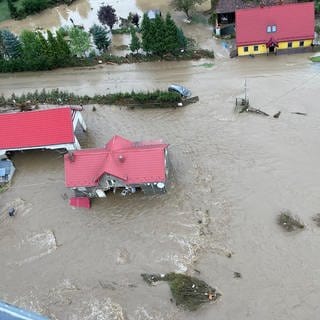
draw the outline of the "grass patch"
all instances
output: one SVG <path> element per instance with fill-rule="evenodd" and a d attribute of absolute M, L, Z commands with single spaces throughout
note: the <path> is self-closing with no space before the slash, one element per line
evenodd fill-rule
<path fill-rule="evenodd" d="M 200 65 L 199 66 L 207 68 L 211 68 L 215 65 L 212 63 L 204 63 Z"/>
<path fill-rule="evenodd" d="M 291 213 L 290 211 L 282 211 L 278 217 L 278 224 L 282 227 L 287 231 L 290 232 L 299 229 L 304 229 L 305 226 L 298 217 L 294 217 Z"/>
<path fill-rule="evenodd" d="M 141 274 L 142 278 L 150 285 L 156 282 L 161 281 L 168 281 L 172 295 L 175 301 L 177 306 L 181 306 L 186 309 L 190 311 L 195 311 L 204 303 L 212 301 L 216 301 L 221 294 L 219 293 L 205 282 L 197 278 L 182 274 L 174 273 L 173 272 L 164 275 L 154 274 Z"/>
<path fill-rule="evenodd" d="M 10 13 L 7 2 L 7 0 L 4 0 L 0 1 L 0 22 L 7 20 L 11 18 Z"/>
<path fill-rule="evenodd" d="M 319 56 L 312 57 L 309 59 L 313 62 L 320 62 L 320 54 Z"/>

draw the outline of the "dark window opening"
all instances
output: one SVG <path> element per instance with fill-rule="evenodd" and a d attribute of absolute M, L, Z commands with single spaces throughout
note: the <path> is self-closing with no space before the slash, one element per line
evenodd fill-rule
<path fill-rule="evenodd" d="M 244 52 L 248 52 L 248 47 L 244 47 Z"/>
<path fill-rule="evenodd" d="M 299 44 L 300 47 L 303 47 L 304 45 L 304 41 L 300 41 Z"/>
<path fill-rule="evenodd" d="M 254 51 L 258 51 L 259 47 L 258 46 L 254 46 Z"/>
<path fill-rule="evenodd" d="M 292 48 L 292 42 L 289 42 L 288 44 L 288 48 Z"/>

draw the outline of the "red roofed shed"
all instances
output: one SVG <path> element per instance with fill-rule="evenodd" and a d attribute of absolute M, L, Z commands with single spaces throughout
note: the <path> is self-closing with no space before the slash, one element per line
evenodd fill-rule
<path fill-rule="evenodd" d="M 315 24 L 314 11 L 314 2 L 306 2 L 302 3 L 280 5 L 237 10 L 236 13 L 236 43 L 239 55 L 257 54 L 283 50 L 288 50 L 296 48 L 305 48 L 311 46 L 314 36 L 314 28 Z"/>

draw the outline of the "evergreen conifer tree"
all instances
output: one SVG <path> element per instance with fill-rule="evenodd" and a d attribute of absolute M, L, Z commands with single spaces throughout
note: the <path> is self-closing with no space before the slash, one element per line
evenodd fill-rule
<path fill-rule="evenodd" d="M 141 44 L 139 39 L 134 28 L 132 28 L 130 29 L 131 37 L 130 50 L 133 52 L 138 52 L 141 47 Z"/>
<path fill-rule="evenodd" d="M 111 41 L 109 37 L 109 33 L 105 28 L 95 24 L 90 28 L 90 32 L 92 35 L 94 43 L 99 51 L 106 51 L 110 45 L 111 43 Z"/>
<path fill-rule="evenodd" d="M 169 13 L 166 15 L 165 26 L 166 26 L 165 33 L 165 37 L 166 48 L 168 52 L 173 53 L 177 52 L 177 51 L 180 47 L 180 45 L 178 35 L 178 29 L 175 23 L 171 17 Z"/>
<path fill-rule="evenodd" d="M 151 28 L 152 28 L 152 24 L 147 14 L 144 14 L 141 27 L 142 41 L 142 48 L 146 53 L 150 53 L 152 51 L 151 49 L 153 40 L 153 36 Z"/>
<path fill-rule="evenodd" d="M 21 43 L 18 37 L 8 30 L 2 30 L 1 33 L 2 44 L 1 45 L 3 53 L 3 57 L 6 59 L 16 58 L 20 56 L 21 54 Z"/>

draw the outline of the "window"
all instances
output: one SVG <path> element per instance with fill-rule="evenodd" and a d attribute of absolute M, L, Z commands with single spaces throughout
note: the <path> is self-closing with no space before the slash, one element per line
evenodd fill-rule
<path fill-rule="evenodd" d="M 248 47 L 246 47 L 248 46 L 244 47 L 244 52 L 248 52 Z"/>
<path fill-rule="evenodd" d="M 275 25 L 268 25 L 267 28 L 267 33 L 273 33 L 277 31 L 277 26 Z"/>
<path fill-rule="evenodd" d="M 300 47 L 303 47 L 304 45 L 304 41 L 300 41 L 299 44 Z"/>
<path fill-rule="evenodd" d="M 254 47 L 254 51 L 258 51 L 259 47 L 257 45 L 255 46 Z"/>
<path fill-rule="evenodd" d="M 292 42 L 288 42 L 288 48 L 292 48 Z"/>

